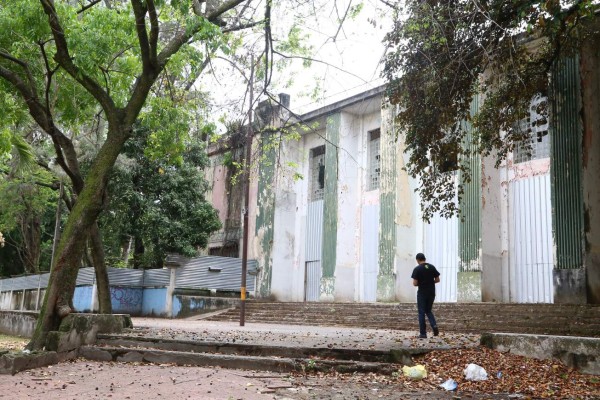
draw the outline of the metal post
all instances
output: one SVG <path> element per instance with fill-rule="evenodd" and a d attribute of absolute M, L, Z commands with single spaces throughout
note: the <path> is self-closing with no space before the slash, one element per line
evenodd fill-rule
<path fill-rule="evenodd" d="M 240 304 L 240 327 L 245 325 L 246 286 L 248 247 L 248 241 L 249 231 L 248 224 L 250 184 L 251 153 L 252 149 L 253 129 L 253 91 L 254 69 L 254 57 L 251 55 L 251 68 L 249 86 L 250 86 L 249 95 L 249 125 L 246 141 L 246 154 L 244 162 L 244 177 L 245 189 L 243 213 L 243 235 L 242 262 Z"/>

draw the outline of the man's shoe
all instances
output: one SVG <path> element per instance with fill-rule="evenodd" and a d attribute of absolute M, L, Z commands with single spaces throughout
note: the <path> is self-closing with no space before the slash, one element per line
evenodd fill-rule
<path fill-rule="evenodd" d="M 439 331 L 438 327 L 433 327 L 433 334 L 434 336 L 438 336 L 439 335 Z"/>
<path fill-rule="evenodd" d="M 425 335 L 419 335 L 418 338 L 421 339 L 425 339 L 428 337 Z"/>

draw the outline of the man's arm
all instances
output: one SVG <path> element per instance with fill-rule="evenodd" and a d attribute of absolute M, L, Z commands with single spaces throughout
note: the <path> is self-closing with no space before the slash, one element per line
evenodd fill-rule
<path fill-rule="evenodd" d="M 416 286 L 414 287 L 418 286 L 418 280 L 413 278 L 413 286 Z M 437 278 L 438 280 L 439 282 L 439 277 Z"/>
<path fill-rule="evenodd" d="M 440 277 L 438 276 L 437 275 L 434 279 L 434 283 L 439 283 L 440 281 Z"/>

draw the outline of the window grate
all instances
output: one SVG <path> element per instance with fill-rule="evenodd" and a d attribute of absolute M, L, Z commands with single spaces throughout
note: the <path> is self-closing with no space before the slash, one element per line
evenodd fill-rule
<path fill-rule="evenodd" d="M 310 167 L 311 171 L 310 178 L 311 179 L 310 186 L 310 201 L 316 201 L 324 198 L 325 165 L 325 147 L 321 146 L 311 150 L 311 154 Z"/>
<path fill-rule="evenodd" d="M 380 152 L 380 131 L 379 129 L 369 132 L 368 159 L 369 167 L 368 186 L 368 190 L 377 190 L 380 186 L 380 173 L 381 169 Z"/>
<path fill-rule="evenodd" d="M 515 146 L 513 157 L 515 163 L 521 163 L 538 159 L 548 158 L 550 155 L 550 143 L 549 124 L 546 110 L 548 103 L 547 97 L 539 94 L 532 98 L 529 110 L 529 116 L 519 121 L 517 129 L 527 134 L 529 138 L 522 141 Z"/>

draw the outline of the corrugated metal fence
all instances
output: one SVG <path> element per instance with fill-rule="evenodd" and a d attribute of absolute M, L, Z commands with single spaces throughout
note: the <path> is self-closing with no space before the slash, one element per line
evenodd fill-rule
<path fill-rule="evenodd" d="M 239 290 L 241 279 L 241 259 L 235 258 L 211 256 L 204 256 L 190 259 L 177 269 L 175 288 L 227 290 Z M 112 268 L 108 267 L 108 274 L 110 286 L 129 287 L 165 287 L 169 285 L 169 271 L 165 269 L 136 270 Z M 26 276 L 4 279 L 0 279 L 0 292 L 39 289 L 46 289 L 50 273 L 43 274 Z M 76 281 L 77 286 L 93 285 L 95 281 L 95 276 L 93 268 L 81 268 Z M 252 275 L 256 274 L 257 264 L 256 260 L 248 260 L 247 290 L 250 292 L 254 291 L 255 282 Z"/>

